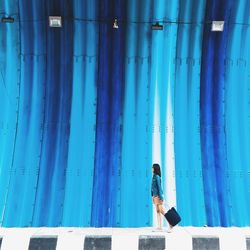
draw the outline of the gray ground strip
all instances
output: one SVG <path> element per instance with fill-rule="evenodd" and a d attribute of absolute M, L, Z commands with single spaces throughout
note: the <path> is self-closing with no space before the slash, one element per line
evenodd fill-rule
<path fill-rule="evenodd" d="M 248 238 L 246 238 L 246 249 L 249 250 L 250 250 L 250 237 Z"/>
<path fill-rule="evenodd" d="M 104 236 L 93 236 L 89 235 L 85 237 L 84 244 L 84 250 L 111 250 L 112 238 L 110 235 Z"/>
<path fill-rule="evenodd" d="M 165 237 L 163 236 L 139 236 L 139 245 L 138 249 L 141 250 L 162 250 L 166 249 L 165 242 Z"/>
<path fill-rule="evenodd" d="M 28 250 L 56 250 L 57 242 L 57 237 L 54 237 L 50 236 L 48 237 L 32 237 L 30 240 L 29 246 Z"/>
<path fill-rule="evenodd" d="M 192 238 L 193 250 L 220 250 L 219 242 L 219 238 L 215 237 L 194 237 Z"/>

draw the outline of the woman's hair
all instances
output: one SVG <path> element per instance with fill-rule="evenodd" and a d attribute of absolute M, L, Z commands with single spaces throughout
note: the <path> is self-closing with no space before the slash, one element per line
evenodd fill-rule
<path fill-rule="evenodd" d="M 155 163 L 154 165 L 153 163 L 153 166 L 154 174 L 159 175 L 161 178 L 161 172 L 160 165 Z"/>

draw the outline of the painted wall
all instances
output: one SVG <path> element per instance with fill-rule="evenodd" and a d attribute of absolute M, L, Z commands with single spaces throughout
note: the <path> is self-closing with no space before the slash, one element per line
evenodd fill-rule
<path fill-rule="evenodd" d="M 0 5 L 0 17 L 9 15 L 15 18 L 15 22 L 11 24 L 0 23 L 0 225 L 6 227 L 44 226 L 125 227 L 151 226 L 155 220 L 151 197 L 151 168 L 153 161 L 161 164 L 163 175 L 162 179 L 166 202 L 177 207 L 182 217 L 181 225 L 204 226 L 250 226 L 250 220 L 250 107 L 250 0 L 212 0 L 140 0 L 136 1 L 108 0 L 51 0 L 27 1 L 1 0 Z M 49 28 L 48 15 L 62 15 L 63 28 Z M 211 20 L 225 20 L 224 32 L 211 32 Z M 150 25 L 157 20 L 164 24 L 164 31 L 152 31 Z M 119 30 L 112 27 L 114 18 L 118 18 Z"/>

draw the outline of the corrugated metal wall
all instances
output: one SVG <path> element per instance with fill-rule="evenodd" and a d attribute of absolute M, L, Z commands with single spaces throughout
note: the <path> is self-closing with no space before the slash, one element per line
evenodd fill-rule
<path fill-rule="evenodd" d="M 158 161 L 162 166 L 164 191 L 167 202 L 176 205 L 183 219 L 181 224 L 197 226 L 250 226 L 250 190 L 250 75 L 250 0 L 229 1 L 223 0 L 140 0 L 136 1 L 108 0 L 99 1 L 77 0 L 51 0 L 27 1 L 1 0 L 0 5 L 0 17 L 11 15 L 16 19 L 12 24 L 0 23 L 0 225 L 8 227 L 41 226 L 108 226 L 127 227 L 150 226 L 154 222 L 150 190 L 152 162 Z M 63 28 L 49 28 L 48 15 L 62 15 Z M 211 20 L 225 20 L 224 32 L 211 32 Z M 164 31 L 152 31 L 150 25 L 156 21 L 164 22 Z M 119 29 L 112 28 L 114 18 L 118 18 Z"/>

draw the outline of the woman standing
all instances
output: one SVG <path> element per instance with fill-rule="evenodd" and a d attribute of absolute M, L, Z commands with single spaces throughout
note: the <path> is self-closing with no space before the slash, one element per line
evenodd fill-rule
<path fill-rule="evenodd" d="M 152 186 L 151 191 L 153 202 L 156 208 L 157 216 L 157 223 L 158 225 L 157 230 L 162 230 L 162 224 L 161 213 L 164 217 L 166 213 L 166 210 L 164 206 L 163 205 L 163 193 L 161 185 L 161 170 L 159 164 L 153 164 L 152 170 L 153 174 L 152 181 Z M 168 232 L 171 232 L 172 228 L 172 227 L 170 224 L 169 227 Z"/>

